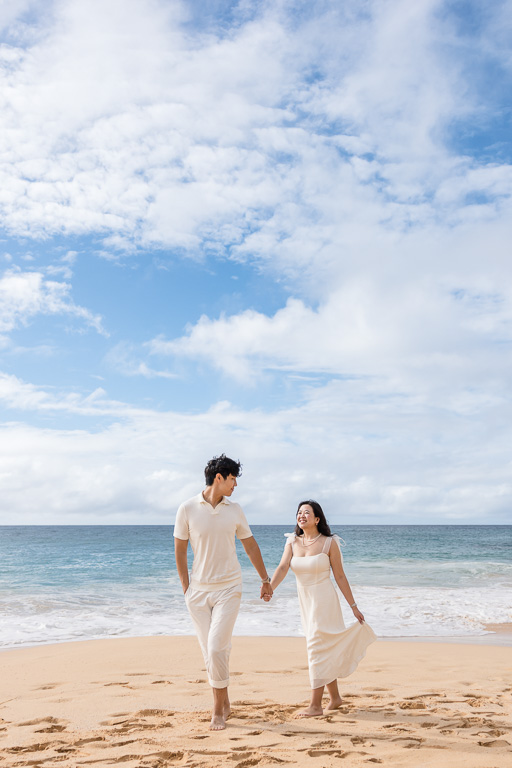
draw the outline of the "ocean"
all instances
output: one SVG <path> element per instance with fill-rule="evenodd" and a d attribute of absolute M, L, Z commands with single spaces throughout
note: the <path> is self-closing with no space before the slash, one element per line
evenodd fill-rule
<path fill-rule="evenodd" d="M 0 648 L 97 638 L 193 634 L 174 564 L 172 526 L 1 526 L 0 531 Z M 485 623 L 512 622 L 512 526 L 412 526 L 362 525 L 332 527 L 346 541 L 343 550 L 345 570 L 360 608 L 376 633 L 383 638 L 477 638 L 486 634 Z M 242 605 L 235 631 L 235 635 L 302 636 L 295 581 L 291 571 L 268 605 L 259 600 L 259 579 L 238 541 L 244 584 Z M 251 526 L 270 574 L 280 560 L 289 526 Z M 346 624 L 353 623 L 353 615 L 340 594 Z"/>

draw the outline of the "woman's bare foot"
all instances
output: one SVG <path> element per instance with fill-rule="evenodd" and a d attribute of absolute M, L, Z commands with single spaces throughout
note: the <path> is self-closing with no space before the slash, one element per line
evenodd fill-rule
<path fill-rule="evenodd" d="M 305 718 L 323 716 L 323 709 L 320 707 L 316 707 L 311 705 L 305 710 L 301 711 L 297 713 L 296 717 L 300 719 Z"/>
<path fill-rule="evenodd" d="M 328 704 L 326 707 L 327 710 L 334 710 L 339 708 L 342 704 L 342 699 L 339 697 L 334 699 L 330 699 Z"/>

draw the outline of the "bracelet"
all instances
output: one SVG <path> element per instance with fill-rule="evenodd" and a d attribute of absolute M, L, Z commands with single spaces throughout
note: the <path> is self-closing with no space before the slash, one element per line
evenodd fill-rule
<path fill-rule="evenodd" d="M 271 582 L 271 578 L 267 576 L 266 578 L 261 580 L 261 583 L 264 584 L 270 584 Z"/>
<path fill-rule="evenodd" d="M 349 608 L 353 608 L 357 606 L 357 603 L 355 602 L 349 606 L 351 607 Z"/>

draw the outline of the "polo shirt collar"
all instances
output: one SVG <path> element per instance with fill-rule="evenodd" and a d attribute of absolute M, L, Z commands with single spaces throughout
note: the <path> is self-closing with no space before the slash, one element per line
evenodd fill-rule
<path fill-rule="evenodd" d="M 226 497 L 224 495 L 215 508 L 205 499 L 202 492 L 200 492 L 197 498 L 199 502 L 207 505 L 211 510 L 210 514 L 215 515 L 219 514 L 220 510 L 219 507 L 223 504 L 228 505 L 232 502 Z"/>

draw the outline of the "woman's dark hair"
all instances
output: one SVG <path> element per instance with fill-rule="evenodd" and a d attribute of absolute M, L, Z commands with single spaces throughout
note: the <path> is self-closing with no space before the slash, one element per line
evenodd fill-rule
<path fill-rule="evenodd" d="M 302 505 L 310 505 L 315 515 L 319 520 L 317 527 L 320 534 L 330 537 L 333 535 L 328 524 L 324 513 L 319 503 L 313 500 L 304 500 L 299 503 L 297 510 L 297 514 Z M 303 531 L 297 523 L 295 530 L 295 535 L 302 535 Z"/>
<path fill-rule="evenodd" d="M 225 480 L 230 474 L 236 477 L 240 476 L 242 468 L 241 464 L 225 456 L 225 454 L 221 454 L 220 456 L 212 458 L 207 464 L 204 471 L 207 487 L 212 485 L 217 474 L 220 473 Z"/>

